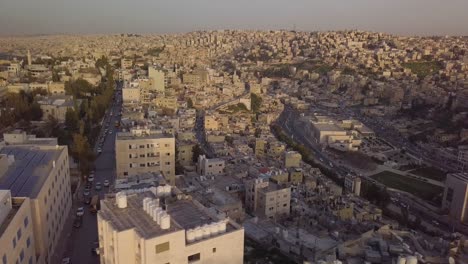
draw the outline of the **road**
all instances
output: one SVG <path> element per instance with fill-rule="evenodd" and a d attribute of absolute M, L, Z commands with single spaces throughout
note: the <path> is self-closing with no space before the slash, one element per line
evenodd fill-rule
<path fill-rule="evenodd" d="M 319 161 L 316 161 L 328 168 L 336 171 L 341 177 L 354 172 L 352 169 L 341 166 L 335 162 L 333 158 L 330 158 L 322 152 L 321 147 L 316 143 L 311 141 L 310 136 L 305 133 L 306 129 L 296 121 L 300 118 L 300 114 L 297 111 L 286 105 L 284 110 L 278 119 L 277 122 L 287 134 L 297 142 L 309 148 Z M 430 223 L 435 220 L 441 224 L 437 228 L 444 233 L 449 234 L 453 231 L 448 219 L 429 209 L 424 202 L 412 195 L 392 191 L 388 193 L 398 201 L 395 206 L 400 207 L 401 203 L 408 205 L 412 214 L 420 216 L 424 221 L 426 223 Z M 383 184 L 365 175 L 360 175 L 362 180 L 368 181 L 378 186 L 385 187 Z M 466 234 L 468 227 L 460 225 L 455 225 L 455 229 L 458 231 Z M 386 136 L 379 133 L 377 134 L 382 135 L 387 140 Z"/>
<path fill-rule="evenodd" d="M 198 109 L 196 118 L 195 127 L 196 137 L 199 143 L 200 148 L 204 151 L 205 155 L 209 158 L 213 158 L 216 156 L 215 155 L 212 149 L 206 141 L 206 136 L 204 128 L 205 110 L 199 110 Z M 238 100 L 242 97 L 247 95 L 250 91 L 249 89 L 246 89 L 242 94 L 226 102 L 222 102 L 213 106 L 206 110 L 207 111 L 212 111 L 217 109 L 234 101 Z"/>
<path fill-rule="evenodd" d="M 299 118 L 299 114 L 293 109 L 290 106 L 286 105 L 283 112 L 278 119 L 277 122 L 288 135 L 298 142 L 309 148 L 318 159 L 316 162 L 321 163 L 323 166 L 334 170 L 338 173 L 341 178 L 352 172 L 343 168 L 339 164 L 335 164 L 335 161 L 326 156 L 324 153 L 322 153 L 320 145 L 312 141 L 310 135 L 306 135 L 306 129 L 302 126 L 298 125 L 297 121 Z"/>
<path fill-rule="evenodd" d="M 99 263 L 99 257 L 92 254 L 92 249 L 94 242 L 98 240 L 97 223 L 97 216 L 89 211 L 87 205 L 83 203 L 83 197 L 84 184 L 82 184 L 78 192 L 78 199 L 74 203 L 73 210 L 76 211 L 76 208 L 82 206 L 86 209 L 83 218 L 83 222 L 81 227 L 72 231 L 67 247 L 67 251 L 64 257 L 70 257 L 73 263 L 78 263 L 95 264 Z M 115 113 L 120 113 L 121 109 L 121 104 L 116 102 L 117 98 L 121 103 L 121 96 L 116 95 L 116 99 L 110 110 L 107 111 L 104 118 L 103 127 L 101 132 L 101 136 L 105 135 L 105 139 L 102 146 L 102 153 L 97 156 L 95 163 L 95 177 L 90 196 L 97 194 L 102 198 L 109 191 L 109 187 L 103 187 L 101 191 L 97 191 L 93 188 L 97 182 L 103 183 L 105 180 L 109 180 L 112 186 L 115 179 L 115 137 L 116 129 L 113 123 L 121 118 Z M 110 124 L 108 128 L 111 133 L 106 135 L 104 127 L 106 123 Z M 117 90 L 121 90 L 121 84 L 117 84 Z"/>

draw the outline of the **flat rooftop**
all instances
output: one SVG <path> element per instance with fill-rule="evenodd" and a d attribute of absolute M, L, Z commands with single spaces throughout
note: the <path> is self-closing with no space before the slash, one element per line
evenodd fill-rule
<path fill-rule="evenodd" d="M 344 131 L 344 129 L 335 124 L 327 123 L 312 123 L 314 127 L 318 130 L 323 131 Z"/>
<path fill-rule="evenodd" d="M 118 231 L 123 231 L 133 229 L 142 237 L 146 239 L 162 235 L 176 231 L 191 229 L 206 224 L 219 221 L 207 213 L 206 209 L 191 200 L 177 200 L 172 202 L 168 202 L 167 207 L 167 212 L 171 218 L 171 225 L 169 229 L 164 230 L 153 220 L 151 216 L 144 211 L 143 206 L 143 199 L 147 197 L 155 199 L 158 198 L 150 191 L 127 195 L 127 208 L 117 208 L 115 197 L 107 198 L 101 201 L 101 209 L 98 213 L 102 218 L 111 223 L 114 228 Z M 228 224 L 227 228 L 232 230 L 234 227 Z M 167 201 L 172 198 L 168 198 Z"/>
<path fill-rule="evenodd" d="M 58 148 L 53 147 L 25 146 L 7 146 L 0 149 L 0 154 L 10 155 L 14 156 L 15 162 L 8 167 L 8 169 L 0 179 L 0 189 L 10 189 L 12 197 L 24 197 L 35 198 L 38 194 L 48 176 L 53 168 L 53 161 L 57 160 L 66 148 L 62 146 Z"/>
<path fill-rule="evenodd" d="M 145 139 L 155 139 L 170 138 L 174 138 L 174 136 L 170 134 L 160 133 L 150 134 L 146 134 L 136 135 L 130 132 L 118 132 L 116 138 L 116 140 L 126 140 Z"/>
<path fill-rule="evenodd" d="M 468 173 L 453 173 L 446 175 L 454 178 L 456 178 L 458 180 L 468 183 Z"/>

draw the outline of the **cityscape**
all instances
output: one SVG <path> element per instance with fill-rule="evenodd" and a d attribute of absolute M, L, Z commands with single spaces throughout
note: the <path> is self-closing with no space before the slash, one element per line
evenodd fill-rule
<path fill-rule="evenodd" d="M 256 264 L 359 264 L 363 263 L 404 264 L 468 264 L 468 36 L 420 36 L 361 30 L 300 30 L 295 27 L 288 29 L 203 29 L 180 33 L 124 33 L 0 35 L 0 255 L 1 263 L 54 264 L 193 264 L 197 263 Z"/>

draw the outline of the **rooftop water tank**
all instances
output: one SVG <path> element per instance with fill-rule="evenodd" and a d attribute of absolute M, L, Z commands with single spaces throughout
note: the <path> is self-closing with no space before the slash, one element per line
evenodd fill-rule
<path fill-rule="evenodd" d="M 167 213 L 163 210 L 160 210 L 157 215 L 157 223 L 161 225 L 162 217 Z"/>
<path fill-rule="evenodd" d="M 201 228 L 202 227 L 196 227 L 194 231 L 195 233 L 195 240 L 201 240 L 203 236 L 203 232 Z"/>
<path fill-rule="evenodd" d="M 408 256 L 406 259 L 406 264 L 417 264 L 418 262 L 417 258 L 414 256 Z"/>
<path fill-rule="evenodd" d="M 166 230 L 170 228 L 170 214 L 169 216 L 166 212 L 161 218 L 161 222 L 160 225 L 162 229 Z"/>
<path fill-rule="evenodd" d="M 203 234 L 203 238 L 207 238 L 211 236 L 211 227 L 208 225 L 206 224 L 202 226 Z"/>
<path fill-rule="evenodd" d="M 193 242 L 195 239 L 195 231 L 192 229 L 190 229 L 186 231 L 186 236 L 187 242 Z"/>
<path fill-rule="evenodd" d="M 397 262 L 397 264 L 406 264 L 406 258 L 401 256 L 399 256 Z"/>
<path fill-rule="evenodd" d="M 148 205 L 151 200 L 151 198 L 147 197 L 143 199 L 143 208 L 146 213 L 148 209 Z"/>
<path fill-rule="evenodd" d="M 210 226 L 211 234 L 213 235 L 217 235 L 219 231 L 218 228 L 217 224 L 215 223 L 211 223 Z"/>
<path fill-rule="evenodd" d="M 116 194 L 116 199 L 117 207 L 120 208 L 126 208 L 127 206 L 127 196 L 124 192 L 120 192 Z"/>

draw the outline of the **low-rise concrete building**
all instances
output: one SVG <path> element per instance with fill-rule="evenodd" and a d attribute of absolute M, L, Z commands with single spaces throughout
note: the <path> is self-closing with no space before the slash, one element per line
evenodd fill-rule
<path fill-rule="evenodd" d="M 199 175 L 208 176 L 212 176 L 219 175 L 224 173 L 225 165 L 225 161 L 222 159 L 214 158 L 216 159 L 209 159 L 204 155 L 199 155 L 198 160 L 197 171 Z"/>
<path fill-rule="evenodd" d="M 177 198 L 171 198 L 171 187 L 167 185 L 154 187 L 149 191 L 139 192 L 127 195 L 123 192 L 118 193 L 113 197 L 109 197 L 101 201 L 101 209 L 98 213 L 98 226 L 100 254 L 101 263 L 107 264 L 120 263 L 132 264 L 141 263 L 172 263 L 176 264 L 197 263 L 218 263 L 239 264 L 243 263 L 244 239 L 244 231 L 242 227 L 227 219 L 221 220 L 200 204 L 181 194 L 176 194 Z"/>

